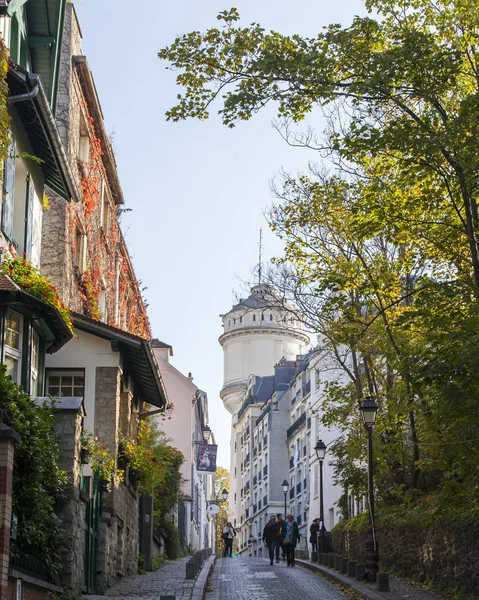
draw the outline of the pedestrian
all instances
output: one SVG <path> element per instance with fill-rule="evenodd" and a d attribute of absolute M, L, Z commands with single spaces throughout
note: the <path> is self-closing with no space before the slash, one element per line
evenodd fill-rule
<path fill-rule="evenodd" d="M 320 522 L 318 518 L 314 519 L 310 527 L 310 538 L 309 540 L 311 544 L 312 548 L 312 552 L 318 551 L 317 550 L 318 534 L 320 530 Z"/>
<path fill-rule="evenodd" d="M 284 534 L 282 542 L 284 547 L 288 566 L 295 566 L 295 548 L 297 543 L 300 539 L 300 536 L 298 526 L 294 519 L 292 514 L 288 514 L 284 530 Z"/>
<path fill-rule="evenodd" d="M 276 540 L 276 563 L 280 563 L 279 559 L 280 549 L 282 552 L 282 556 L 283 562 L 285 559 L 285 554 L 284 549 L 282 543 L 283 530 L 285 525 L 285 521 L 283 520 L 283 516 L 280 512 L 277 515 L 278 532 Z"/>
<path fill-rule="evenodd" d="M 231 523 L 232 522 L 228 522 L 226 526 L 223 529 L 222 534 L 222 538 L 224 542 L 225 547 L 224 548 L 224 557 L 232 557 L 232 549 L 234 537 L 236 536 L 236 532 Z"/>
<path fill-rule="evenodd" d="M 262 537 L 263 541 L 268 547 L 270 561 L 270 565 L 273 565 L 278 528 L 278 524 L 274 515 L 271 515 L 270 520 L 266 524 L 264 528 Z"/>

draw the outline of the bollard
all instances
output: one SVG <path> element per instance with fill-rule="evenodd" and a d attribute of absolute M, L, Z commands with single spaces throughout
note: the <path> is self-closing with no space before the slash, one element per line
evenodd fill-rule
<path fill-rule="evenodd" d="M 355 577 L 356 571 L 356 561 L 349 561 L 348 566 L 348 573 L 347 573 L 349 577 Z"/>
<path fill-rule="evenodd" d="M 356 566 L 356 574 L 355 576 L 357 581 L 365 581 L 366 565 L 362 563 L 357 563 Z"/>
<path fill-rule="evenodd" d="M 318 552 L 316 551 L 312 551 L 311 554 L 311 562 L 316 563 L 318 562 L 318 557 L 319 559 Z"/>
<path fill-rule="evenodd" d="M 348 565 L 349 559 L 347 558 L 342 558 L 341 562 L 341 566 L 340 573 L 343 574 L 347 574 L 348 569 Z"/>
<path fill-rule="evenodd" d="M 337 571 L 341 571 L 341 569 L 342 557 L 337 555 L 334 558 L 334 570 Z"/>
<path fill-rule="evenodd" d="M 389 584 L 389 573 L 385 572 L 378 572 L 377 577 L 377 588 L 379 592 L 388 592 L 390 591 Z"/>
<path fill-rule="evenodd" d="M 197 568 L 196 565 L 196 561 L 192 560 L 189 560 L 186 564 L 186 579 L 196 579 Z"/>

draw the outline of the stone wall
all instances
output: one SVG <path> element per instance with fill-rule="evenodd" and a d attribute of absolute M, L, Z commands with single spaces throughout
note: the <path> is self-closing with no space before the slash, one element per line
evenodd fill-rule
<path fill-rule="evenodd" d="M 479 572 L 477 567 L 479 563 L 479 518 L 471 524 L 462 525 L 446 522 L 422 528 L 416 522 L 393 525 L 382 525 L 378 522 L 377 533 L 381 570 L 392 570 L 404 576 L 419 581 L 429 581 L 479 596 Z M 341 524 L 332 531 L 334 552 L 365 562 L 366 524 L 361 528 L 347 531 Z"/>
<path fill-rule="evenodd" d="M 85 538 L 85 505 L 80 496 L 80 483 L 81 467 L 80 456 L 83 413 L 82 406 L 76 408 L 64 409 L 57 409 L 55 413 L 56 421 L 54 428 L 60 443 L 60 456 L 59 465 L 68 475 L 69 483 L 66 493 L 67 499 L 59 511 L 59 516 L 62 521 L 65 538 L 65 549 L 62 559 L 62 584 L 79 595 L 82 591 L 84 566 L 83 561 Z"/>

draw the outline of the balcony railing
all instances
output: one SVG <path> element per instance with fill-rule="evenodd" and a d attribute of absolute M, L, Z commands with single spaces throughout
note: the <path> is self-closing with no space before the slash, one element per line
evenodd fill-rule
<path fill-rule="evenodd" d="M 287 439 L 289 439 L 293 434 L 305 424 L 306 420 L 306 413 L 302 413 L 298 419 L 287 429 Z"/>

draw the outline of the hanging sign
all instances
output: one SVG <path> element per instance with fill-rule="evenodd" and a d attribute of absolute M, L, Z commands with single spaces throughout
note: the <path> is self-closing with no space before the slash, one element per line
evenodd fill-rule
<path fill-rule="evenodd" d="M 198 444 L 197 465 L 197 471 L 202 472 L 206 472 L 213 473 L 216 471 L 217 445 L 213 445 L 200 443 Z"/>

